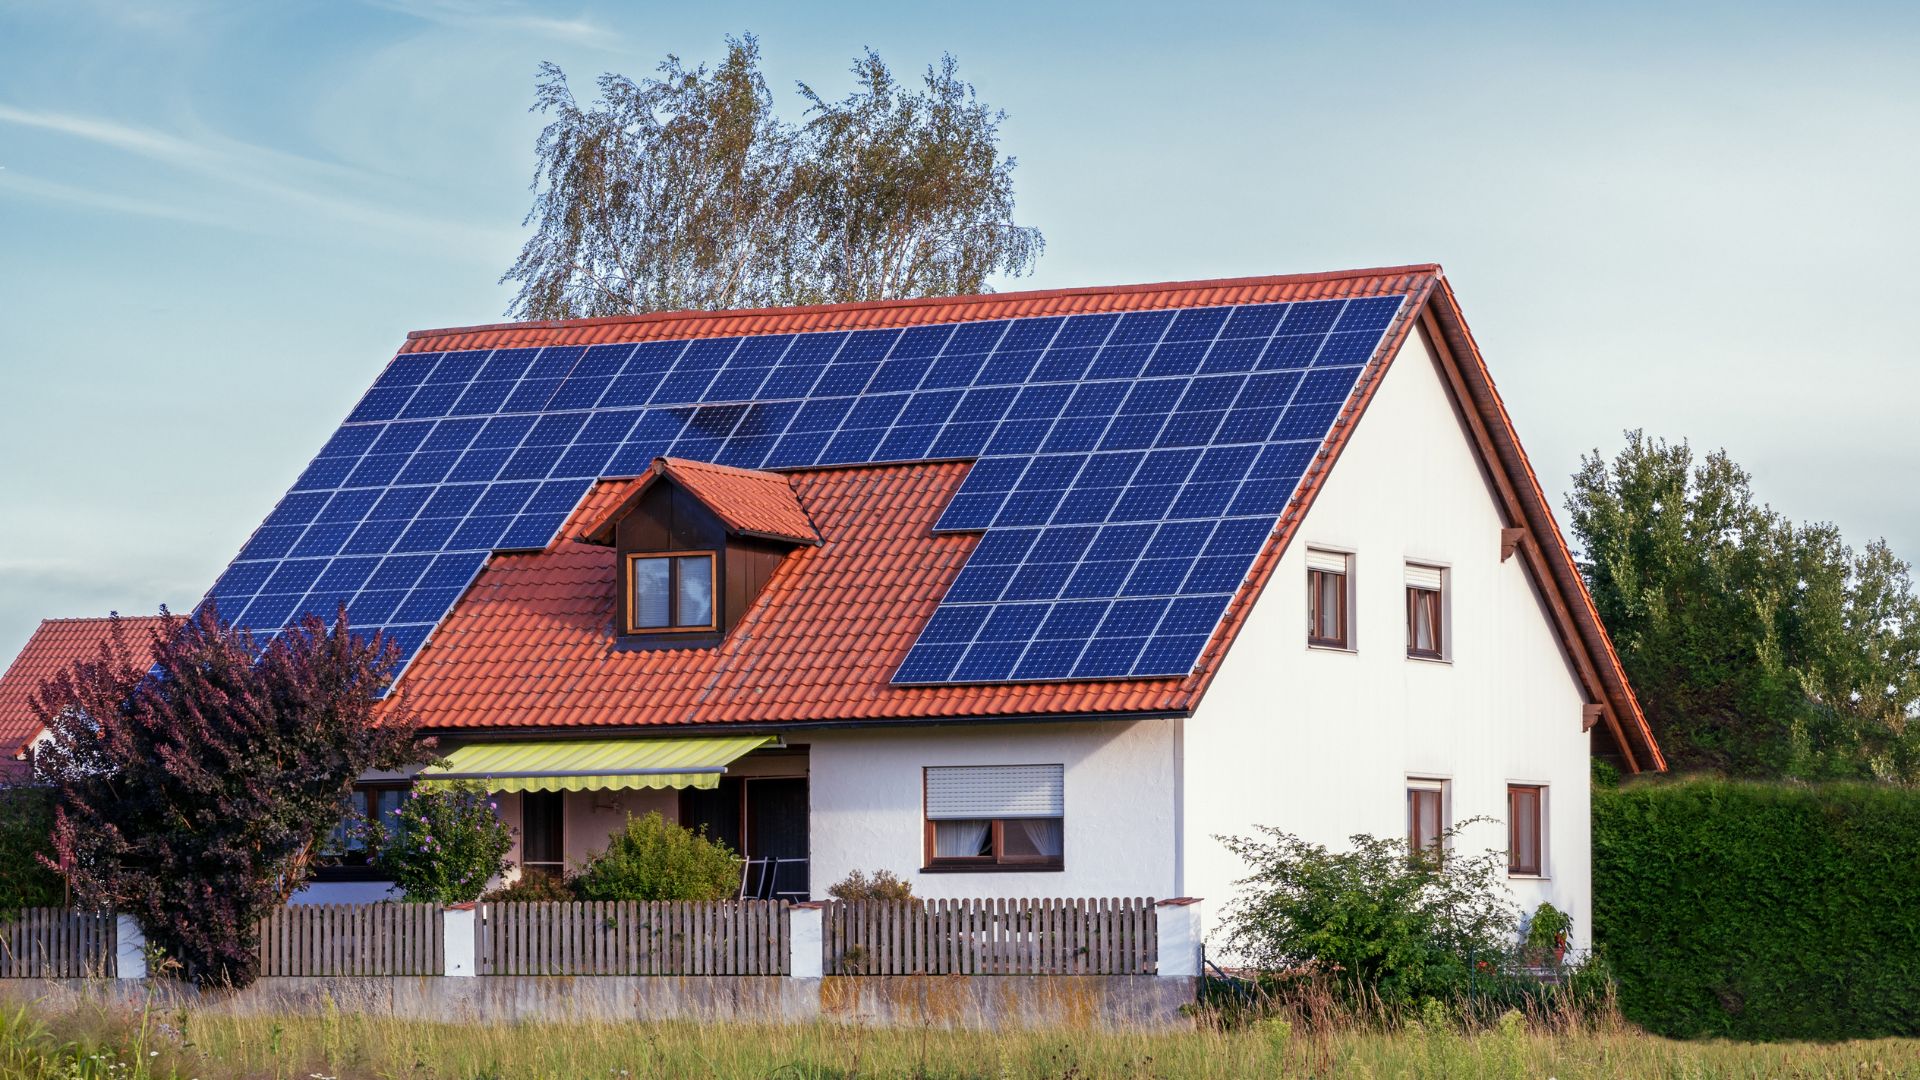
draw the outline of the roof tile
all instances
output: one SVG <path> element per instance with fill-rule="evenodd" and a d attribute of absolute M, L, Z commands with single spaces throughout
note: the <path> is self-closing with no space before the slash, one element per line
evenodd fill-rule
<path fill-rule="evenodd" d="M 73 662 L 99 659 L 101 649 L 111 641 L 116 622 L 115 618 L 44 619 L 0 680 L 0 761 L 17 757 L 41 732 L 42 726 L 33 714 L 29 703 L 43 681 L 69 668 Z M 150 656 L 148 631 L 165 624 L 161 615 L 117 618 L 124 645 L 137 661 Z"/>

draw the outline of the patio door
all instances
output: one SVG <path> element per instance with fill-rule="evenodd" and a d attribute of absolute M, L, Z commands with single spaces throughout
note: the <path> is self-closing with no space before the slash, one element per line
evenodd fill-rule
<path fill-rule="evenodd" d="M 705 829 L 709 837 L 723 842 L 746 859 L 741 892 L 745 898 L 803 900 L 809 897 L 808 850 L 809 822 L 808 782 L 806 778 L 723 777 L 717 788 L 707 790 L 689 789 L 682 792 L 681 820 L 688 828 Z"/>

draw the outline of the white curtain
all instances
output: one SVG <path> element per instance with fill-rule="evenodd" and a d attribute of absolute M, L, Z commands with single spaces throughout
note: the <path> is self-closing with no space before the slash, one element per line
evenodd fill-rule
<path fill-rule="evenodd" d="M 944 820 L 935 822 L 935 857 L 974 857 L 991 854 L 988 842 L 991 822 L 982 820 Z"/>
<path fill-rule="evenodd" d="M 1005 828 L 1009 835 L 1009 847 L 1019 848 L 1012 835 L 1017 829 L 1026 846 L 1036 855 L 1052 858 L 1061 857 L 1063 850 L 1063 822 L 1059 819 L 1017 819 L 1005 822 Z"/>

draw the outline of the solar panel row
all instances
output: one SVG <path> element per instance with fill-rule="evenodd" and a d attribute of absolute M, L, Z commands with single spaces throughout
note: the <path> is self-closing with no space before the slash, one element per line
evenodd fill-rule
<path fill-rule="evenodd" d="M 657 455 L 768 469 L 978 458 L 938 527 L 987 533 L 895 681 L 930 682 L 1185 674 L 1404 299 L 1389 297 L 988 321 L 895 329 L 403 355 L 395 358 L 209 593 L 227 618 L 260 629 L 279 628 L 307 611 L 328 615 L 345 602 L 356 627 L 388 629 L 410 657 L 495 551 L 544 548 L 594 480 L 640 474 Z M 993 554 L 1023 536 L 1032 539 L 1016 560 Z"/>

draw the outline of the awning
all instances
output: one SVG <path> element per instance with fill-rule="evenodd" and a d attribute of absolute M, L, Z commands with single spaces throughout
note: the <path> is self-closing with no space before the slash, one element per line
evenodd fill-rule
<path fill-rule="evenodd" d="M 715 788 L 729 763 L 777 739 L 773 736 L 506 742 L 466 744 L 450 752 L 443 764 L 424 768 L 417 777 L 418 786 L 429 788 L 460 780 L 483 780 L 490 791 L 564 791 L 678 788 Z"/>

